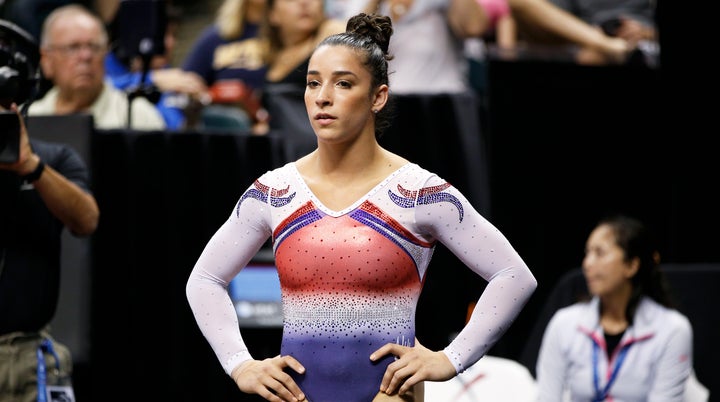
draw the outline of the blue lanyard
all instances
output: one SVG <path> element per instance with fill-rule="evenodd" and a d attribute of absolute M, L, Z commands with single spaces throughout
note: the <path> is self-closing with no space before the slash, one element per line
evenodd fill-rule
<path fill-rule="evenodd" d="M 38 395 L 37 402 L 47 402 L 46 384 L 47 378 L 46 366 L 45 362 L 44 353 L 50 353 L 54 356 L 57 370 L 59 367 L 59 359 L 51 343 L 48 339 L 43 339 L 40 344 L 37 350 L 37 358 L 38 360 L 37 371 Z"/>
<path fill-rule="evenodd" d="M 597 342 L 593 341 L 593 369 L 594 375 L 595 397 L 592 402 L 601 402 L 605 400 L 608 395 L 610 389 L 616 378 L 629 348 L 632 343 L 629 343 L 621 347 L 620 351 L 615 360 L 615 364 L 611 373 L 608 381 L 604 388 L 601 391 L 599 384 L 600 382 L 598 368 L 598 355 L 600 352 L 600 348 Z"/>

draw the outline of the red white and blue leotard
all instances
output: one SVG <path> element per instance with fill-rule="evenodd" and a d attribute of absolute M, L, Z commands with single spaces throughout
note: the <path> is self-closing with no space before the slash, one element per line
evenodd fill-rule
<path fill-rule="evenodd" d="M 284 317 L 281 354 L 294 356 L 306 367 L 306 374 L 293 376 L 311 402 L 369 402 L 378 392 L 382 376 L 392 357 L 373 363 L 368 356 L 384 344 L 391 342 L 410 346 L 414 344 L 416 307 L 436 242 L 440 241 L 471 269 L 488 282 L 467 325 L 444 351 L 459 373 L 482 357 L 512 323 L 536 287 L 536 280 L 524 262 L 502 234 L 476 211 L 459 191 L 437 176 L 411 163 L 400 168 L 345 210 L 333 211 L 324 206 L 308 188 L 293 163 L 263 174 L 242 196 L 231 215 L 209 242 L 195 265 L 187 284 L 187 297 L 199 326 L 227 373 L 243 361 L 252 358 L 241 337 L 235 310 L 227 292 L 228 284 L 271 236 L 281 285 Z"/>

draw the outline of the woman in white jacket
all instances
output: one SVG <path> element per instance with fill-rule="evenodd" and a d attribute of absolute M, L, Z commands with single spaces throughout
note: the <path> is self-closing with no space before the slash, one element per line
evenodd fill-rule
<path fill-rule="evenodd" d="M 582 267 L 592 299 L 558 310 L 546 328 L 537 362 L 538 401 L 558 402 L 568 397 L 570 401 L 646 402 L 682 402 L 686 382 L 692 371 L 692 328 L 688 319 L 672 307 L 666 284 L 658 265 L 659 257 L 646 227 L 638 220 L 625 216 L 617 216 L 603 219 L 588 236 Z"/>

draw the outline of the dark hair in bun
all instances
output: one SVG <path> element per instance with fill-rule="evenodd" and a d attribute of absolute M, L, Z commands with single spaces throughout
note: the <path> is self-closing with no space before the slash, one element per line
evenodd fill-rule
<path fill-rule="evenodd" d="M 319 43 L 317 47 L 326 46 L 344 46 L 357 52 L 362 59 L 362 63 L 370 73 L 372 78 L 371 89 L 376 88 L 380 85 L 388 85 L 388 61 L 394 57 L 388 53 L 390 38 L 393 33 L 392 23 L 390 17 L 382 15 L 360 13 L 350 18 L 347 23 L 345 32 L 329 36 Z M 390 125 L 389 114 L 392 108 L 387 104 L 376 116 L 376 135 L 380 136 L 383 130 Z"/>
<path fill-rule="evenodd" d="M 393 33 L 392 23 L 390 17 L 373 14 L 369 15 L 362 13 L 350 18 L 346 26 L 346 32 L 361 36 L 367 37 L 378 45 L 385 55 L 388 52 L 390 38 Z"/>

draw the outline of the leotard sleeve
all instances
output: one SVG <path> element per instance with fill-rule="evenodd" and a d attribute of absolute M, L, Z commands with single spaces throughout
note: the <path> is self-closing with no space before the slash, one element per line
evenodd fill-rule
<path fill-rule="evenodd" d="M 254 256 L 272 234 L 269 224 L 269 208 L 260 197 L 252 197 L 254 190 L 251 186 L 239 200 L 229 217 L 208 242 L 192 270 L 186 285 L 186 296 L 199 328 L 209 343 L 227 374 L 230 374 L 237 365 L 252 358 L 241 336 L 236 312 L 227 290 L 229 283 Z"/>
<path fill-rule="evenodd" d="M 538 283 L 529 268 L 503 234 L 479 213 L 457 189 L 451 186 L 435 192 L 435 196 L 417 202 L 416 221 L 426 231 L 445 246 L 468 267 L 489 282 L 481 295 L 467 324 L 444 351 L 459 373 L 465 370 L 487 353 L 514 321 L 536 288 Z M 448 185 L 436 176 L 431 176 L 426 185 L 428 189 L 438 189 Z"/>

